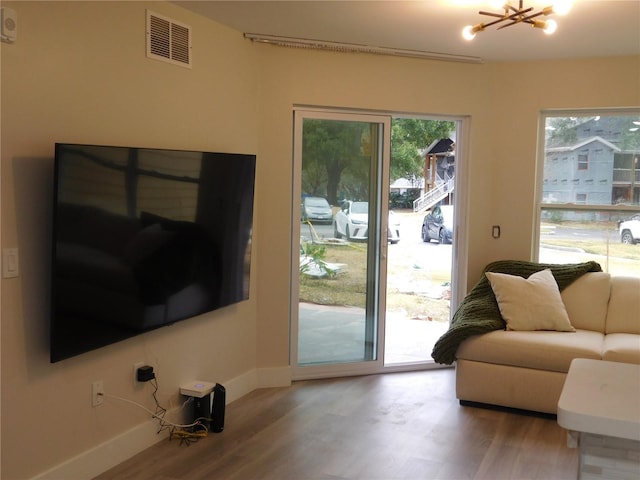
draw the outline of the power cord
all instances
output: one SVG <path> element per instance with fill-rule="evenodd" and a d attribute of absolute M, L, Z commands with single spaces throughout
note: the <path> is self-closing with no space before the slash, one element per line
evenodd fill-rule
<path fill-rule="evenodd" d="M 185 444 L 188 446 L 201 438 L 208 436 L 208 429 L 206 425 L 203 421 L 207 422 L 211 420 L 207 418 L 198 418 L 191 424 L 185 426 L 181 425 L 172 424 L 164 419 L 167 409 L 161 406 L 157 398 L 158 384 L 157 378 L 155 375 L 150 381 L 154 388 L 152 396 L 156 405 L 156 410 L 155 417 L 161 419 L 158 433 L 168 428 L 170 441 L 174 436 L 180 439 L 180 445 Z M 182 409 L 189 403 L 193 402 L 193 397 L 190 398 L 184 402 L 181 408 Z"/>
<path fill-rule="evenodd" d="M 164 417 L 166 416 L 167 409 L 161 406 L 159 402 L 157 397 L 157 393 L 159 389 L 158 384 L 157 378 L 155 374 L 151 381 L 152 386 L 153 384 L 154 390 L 152 396 L 156 405 L 156 410 L 154 416 L 160 420 L 160 425 L 159 429 L 157 433 L 159 433 L 163 430 L 171 427 L 166 422 Z"/>
<path fill-rule="evenodd" d="M 169 441 L 174 437 L 180 439 L 180 445 L 189 445 L 208 435 L 209 431 L 205 423 L 212 420 L 209 418 L 196 418 L 193 423 L 185 424 L 179 424 L 171 422 L 165 419 L 167 411 L 158 401 L 157 395 L 159 388 L 157 378 L 155 375 L 150 381 L 154 389 L 152 396 L 156 405 L 155 412 L 141 404 L 132 400 L 117 395 L 105 393 L 100 393 L 99 395 L 131 404 L 142 409 L 151 415 L 151 417 L 159 421 L 159 425 L 158 434 L 164 430 L 169 430 Z M 194 398 L 190 397 L 181 405 L 180 410 L 184 409 L 186 405 L 192 402 Z"/>
<path fill-rule="evenodd" d="M 174 436 L 180 440 L 180 445 L 186 445 L 188 446 L 192 443 L 197 442 L 201 438 L 208 437 L 208 428 L 203 424 L 197 421 L 192 428 L 188 429 L 172 429 L 170 432 L 170 441 Z"/>

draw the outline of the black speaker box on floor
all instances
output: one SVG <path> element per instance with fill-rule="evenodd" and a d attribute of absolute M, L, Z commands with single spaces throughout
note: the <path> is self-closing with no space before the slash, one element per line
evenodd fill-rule
<path fill-rule="evenodd" d="M 210 430 L 218 433 L 223 431 L 224 427 L 225 408 L 226 400 L 226 392 L 224 387 L 220 384 L 217 383 L 213 389 L 213 402 L 211 412 L 211 418 L 212 418 Z"/>

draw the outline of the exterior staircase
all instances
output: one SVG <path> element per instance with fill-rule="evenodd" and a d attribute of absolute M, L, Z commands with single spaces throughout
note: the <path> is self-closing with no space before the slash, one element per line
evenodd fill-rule
<path fill-rule="evenodd" d="M 455 186 L 454 177 L 453 177 L 436 185 L 436 187 L 426 192 L 420 197 L 413 202 L 413 212 L 420 212 L 426 210 L 431 207 L 451 193 L 454 189 Z"/>

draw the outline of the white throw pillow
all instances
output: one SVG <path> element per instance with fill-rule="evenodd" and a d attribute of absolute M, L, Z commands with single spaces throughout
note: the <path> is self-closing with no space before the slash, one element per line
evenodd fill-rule
<path fill-rule="evenodd" d="M 550 269 L 546 269 L 531 275 L 528 279 L 517 276 L 492 272 L 485 272 L 497 300 L 500 312 L 507 325 L 507 330 L 519 330 L 523 331 L 542 330 L 550 330 L 570 332 L 576 331 L 571 324 L 556 281 Z"/>

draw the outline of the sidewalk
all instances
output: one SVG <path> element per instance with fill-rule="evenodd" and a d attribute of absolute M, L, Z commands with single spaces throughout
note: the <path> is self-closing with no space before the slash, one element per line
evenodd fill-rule
<path fill-rule="evenodd" d="M 365 327 L 365 309 L 352 307 L 326 306 L 302 303 L 299 308 L 299 329 L 298 350 L 299 364 L 347 362 L 362 361 L 364 357 Z M 448 323 L 410 319 L 401 314 L 388 314 L 386 324 L 385 365 L 418 362 L 432 362 L 431 353 L 434 343 L 448 329 Z"/>

